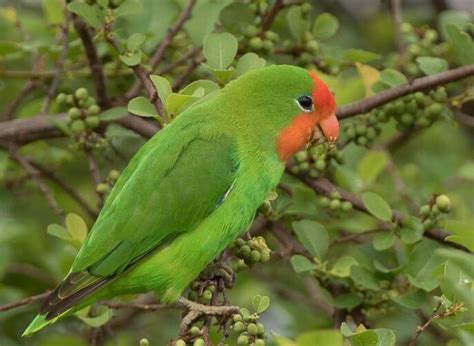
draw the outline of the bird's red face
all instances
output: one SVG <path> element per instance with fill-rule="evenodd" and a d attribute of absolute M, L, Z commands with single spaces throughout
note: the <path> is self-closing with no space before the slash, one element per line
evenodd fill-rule
<path fill-rule="evenodd" d="M 284 128 L 279 135 L 277 142 L 277 152 L 281 160 L 286 160 L 296 152 L 304 148 L 309 142 L 318 140 L 323 136 L 331 143 L 335 143 L 339 136 L 339 124 L 336 115 L 336 107 L 333 95 L 326 85 L 319 78 L 314 72 L 308 71 L 309 76 L 311 77 L 314 83 L 311 95 L 303 95 L 296 100 L 302 112 L 296 116 L 288 127 Z"/>

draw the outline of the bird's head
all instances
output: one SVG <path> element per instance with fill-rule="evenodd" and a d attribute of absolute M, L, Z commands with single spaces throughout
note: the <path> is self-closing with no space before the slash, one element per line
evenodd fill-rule
<path fill-rule="evenodd" d="M 238 89 L 238 95 L 245 99 L 235 98 L 231 101 L 233 109 L 239 109 L 244 117 L 252 116 L 251 122 L 271 134 L 276 146 L 277 154 L 281 160 L 286 160 L 296 152 L 302 149 L 312 141 L 324 139 L 331 143 L 335 143 L 339 135 L 339 125 L 335 114 L 336 107 L 333 95 L 324 82 L 313 72 L 298 67 L 286 65 L 274 65 L 251 72 L 236 80 L 232 89 Z M 250 105 L 250 109 L 244 109 L 243 105 Z"/>

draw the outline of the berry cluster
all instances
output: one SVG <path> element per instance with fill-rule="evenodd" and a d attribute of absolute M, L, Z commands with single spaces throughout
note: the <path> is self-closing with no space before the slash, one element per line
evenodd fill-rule
<path fill-rule="evenodd" d="M 446 214 L 450 212 L 451 206 L 450 200 L 448 196 L 444 195 L 438 195 L 428 204 L 421 206 L 419 213 L 423 220 L 423 225 L 425 230 L 430 229 L 434 227 L 439 224 L 442 219 L 443 214 Z"/>
<path fill-rule="evenodd" d="M 241 269 L 246 268 L 253 265 L 257 263 L 264 263 L 269 261 L 270 257 L 271 251 L 268 247 L 264 238 L 260 236 L 259 237 L 255 237 L 248 240 L 247 241 L 241 238 L 236 239 L 233 244 L 236 251 L 236 257 L 239 259 L 236 265 L 236 269 Z"/>
<path fill-rule="evenodd" d="M 198 281 L 194 281 L 191 286 L 191 290 L 188 295 L 188 299 L 199 302 L 203 304 L 210 304 L 214 294 L 216 293 L 216 286 L 213 284 L 203 285 L 202 282 Z"/>
<path fill-rule="evenodd" d="M 262 32 L 256 25 L 249 25 L 245 30 L 244 35 L 244 39 L 240 42 L 240 46 L 250 51 L 257 52 L 262 52 L 273 53 L 275 43 L 279 41 L 279 35 L 272 31 L 266 31 Z"/>
<path fill-rule="evenodd" d="M 323 175 L 325 171 L 336 164 L 340 164 L 344 163 L 343 153 L 335 148 L 330 148 L 325 144 L 318 144 L 310 147 L 306 150 L 300 151 L 295 154 L 294 157 L 295 164 L 290 169 L 293 174 L 308 174 L 309 177 L 315 179 Z"/>
<path fill-rule="evenodd" d="M 97 146 L 104 145 L 103 141 L 100 140 L 98 136 L 94 135 L 95 131 L 100 127 L 100 119 L 98 115 L 101 109 L 96 103 L 95 99 L 88 95 L 88 91 L 84 88 L 79 88 L 72 94 L 68 94 L 62 93 L 58 94 L 56 100 L 59 105 L 64 105 L 69 107 L 67 119 L 67 125 L 72 133 L 73 133 L 78 143 L 83 144 L 94 142 Z"/>
<path fill-rule="evenodd" d="M 358 145 L 368 147 L 372 144 L 375 138 L 380 134 L 382 129 L 380 125 L 394 118 L 398 131 L 404 131 L 410 129 L 427 127 L 444 115 L 449 117 L 451 112 L 446 105 L 448 98 L 447 93 L 445 88 L 441 86 L 427 93 L 417 92 L 400 98 L 383 106 L 373 110 L 351 123 L 344 126 L 344 131 L 349 141 L 352 141 Z"/>
<path fill-rule="evenodd" d="M 447 47 L 445 43 L 437 43 L 439 36 L 436 30 L 429 28 L 415 28 L 409 23 L 402 23 L 401 28 L 402 35 L 404 42 L 406 45 L 406 51 L 404 57 L 406 63 L 404 67 L 404 72 L 411 77 L 419 76 L 421 72 L 415 61 L 417 57 L 424 56 L 435 56 L 433 57 L 442 56 L 447 51 Z"/>
<path fill-rule="evenodd" d="M 265 326 L 261 323 L 257 323 L 258 318 L 259 320 L 259 315 L 255 313 L 251 315 L 247 309 L 241 309 L 241 313 L 232 315 L 232 322 L 233 320 L 232 328 L 235 332 L 239 334 L 237 341 L 237 345 L 245 345 L 264 346 L 265 344 L 264 336 L 265 332 Z"/>
<path fill-rule="evenodd" d="M 204 346 L 206 345 L 204 339 L 200 337 L 195 339 L 192 345 L 195 346 Z M 185 340 L 179 339 L 175 341 L 174 345 L 177 346 L 184 346 L 189 345 L 184 341 Z M 193 331 L 199 330 L 198 331 L 200 335 L 201 331 L 199 328 L 200 327 L 192 327 L 191 330 L 194 328 L 197 328 Z"/>
<path fill-rule="evenodd" d="M 352 210 L 353 206 L 351 202 L 342 200 L 342 198 L 339 192 L 337 191 L 333 191 L 330 195 L 329 197 L 325 196 L 321 197 L 319 201 L 319 203 L 322 207 L 327 208 L 333 212 L 337 212 L 341 211 L 344 212 L 348 212 Z"/>
<path fill-rule="evenodd" d="M 99 195 L 104 196 L 109 193 L 113 186 L 116 182 L 120 176 L 120 172 L 116 170 L 111 170 L 108 175 L 104 182 L 100 183 L 96 186 L 96 191 Z"/>

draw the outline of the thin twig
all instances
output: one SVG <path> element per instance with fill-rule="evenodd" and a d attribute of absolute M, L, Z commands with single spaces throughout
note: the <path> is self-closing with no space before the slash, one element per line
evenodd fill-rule
<path fill-rule="evenodd" d="M 30 79 L 24 85 L 15 99 L 8 105 L 6 107 L 5 111 L 3 115 L 2 120 L 10 120 L 14 118 L 14 115 L 21 103 L 35 88 L 37 84 L 35 81 Z"/>
<path fill-rule="evenodd" d="M 99 169 L 98 164 L 91 150 L 87 149 L 84 152 L 87 160 L 88 166 L 94 185 L 95 186 L 99 185 L 102 181 L 101 175 Z"/>
<path fill-rule="evenodd" d="M 12 303 L 0 306 L 0 312 L 8 311 L 22 306 L 31 304 L 48 296 L 50 292 L 50 290 L 47 291 L 37 295 L 31 296 L 22 300 Z"/>
<path fill-rule="evenodd" d="M 203 58 L 195 58 L 191 63 L 186 70 L 182 73 L 180 77 L 173 82 L 172 88 L 173 90 L 177 90 L 181 88 L 186 82 L 188 78 L 194 71 L 199 65 L 203 60 Z"/>
<path fill-rule="evenodd" d="M 409 346 L 415 346 L 417 342 L 418 337 L 430 326 L 435 319 L 443 318 L 442 317 L 442 312 L 440 315 L 439 311 L 441 307 L 441 302 L 439 302 L 434 310 L 432 314 L 427 321 L 423 325 L 418 327 L 415 335 L 411 340 L 408 345 Z"/>
<path fill-rule="evenodd" d="M 405 45 L 403 39 L 402 33 L 401 32 L 402 16 L 401 1 L 403 0 L 391 0 L 391 10 L 394 23 L 396 43 L 397 43 L 398 51 L 401 57 L 403 57 L 405 52 Z"/>
<path fill-rule="evenodd" d="M 266 31 L 270 29 L 272 25 L 275 18 L 283 7 L 284 7 L 284 3 L 283 0 L 275 0 L 273 5 L 267 12 L 262 20 L 262 31 Z"/>
<path fill-rule="evenodd" d="M 64 67 L 67 56 L 69 49 L 69 31 L 70 15 L 67 9 L 65 7 L 65 19 L 62 28 L 63 48 L 60 56 L 56 64 L 56 70 L 55 75 L 51 83 L 41 109 L 41 113 L 47 114 L 49 110 L 50 104 L 56 93 L 61 79 L 64 71 Z"/>
<path fill-rule="evenodd" d="M 92 73 L 91 76 L 96 89 L 97 101 L 100 106 L 105 108 L 109 105 L 109 101 L 107 93 L 105 76 L 103 71 L 103 67 L 94 44 L 87 25 L 80 17 L 75 14 L 72 14 L 73 25 L 83 44 L 90 69 Z"/>

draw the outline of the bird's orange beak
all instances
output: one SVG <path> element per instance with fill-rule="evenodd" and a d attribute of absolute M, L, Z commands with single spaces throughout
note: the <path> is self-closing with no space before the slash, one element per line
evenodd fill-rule
<path fill-rule="evenodd" d="M 309 74 L 314 82 L 314 87 L 312 92 L 312 96 L 314 107 L 314 115 L 317 119 L 317 125 L 321 130 L 324 136 L 329 142 L 334 143 L 336 142 L 339 136 L 339 124 L 336 115 L 336 106 L 333 94 L 331 92 L 324 82 L 312 71 L 308 71 Z M 315 131 L 319 130 L 317 127 Z"/>

